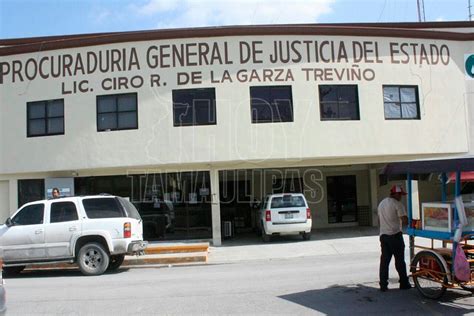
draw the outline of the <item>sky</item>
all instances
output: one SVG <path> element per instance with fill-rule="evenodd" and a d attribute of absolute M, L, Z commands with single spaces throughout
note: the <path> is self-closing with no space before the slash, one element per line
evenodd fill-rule
<path fill-rule="evenodd" d="M 418 22 L 417 0 L 245 0 L 100 0 L 0 0 L 0 39 L 73 34 L 192 27 L 232 25 L 281 24 L 293 23 L 333 23 L 356 22 Z M 469 0 L 425 0 L 424 4 L 426 21 L 467 21 L 469 16 L 468 5 Z"/>

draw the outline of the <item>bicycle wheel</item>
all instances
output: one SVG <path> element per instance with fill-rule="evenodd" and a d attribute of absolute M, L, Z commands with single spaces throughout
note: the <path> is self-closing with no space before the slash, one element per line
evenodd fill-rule
<path fill-rule="evenodd" d="M 428 251 L 420 251 L 415 257 L 412 262 L 411 269 L 413 280 L 418 291 L 424 296 L 431 299 L 438 299 L 447 291 L 445 286 L 448 282 L 446 271 L 440 259 L 434 254 Z"/>

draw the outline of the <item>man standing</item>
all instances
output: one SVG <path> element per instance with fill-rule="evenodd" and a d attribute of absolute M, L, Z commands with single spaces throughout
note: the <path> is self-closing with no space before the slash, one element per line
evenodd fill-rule
<path fill-rule="evenodd" d="M 407 194 L 400 185 L 394 185 L 390 191 L 390 196 L 381 201 L 378 207 L 378 213 L 380 229 L 380 235 L 381 253 L 379 274 L 380 282 L 380 290 L 384 292 L 388 290 L 389 264 L 393 255 L 395 258 L 395 264 L 399 277 L 400 289 L 410 289 L 411 287 L 408 279 L 404 257 L 405 246 L 402 233 L 402 225 L 406 225 L 408 221 L 406 210 L 404 206 L 400 201 L 402 196 Z"/>
<path fill-rule="evenodd" d="M 52 189 L 52 198 L 55 199 L 60 198 L 60 193 L 59 189 L 55 187 L 55 188 Z"/>

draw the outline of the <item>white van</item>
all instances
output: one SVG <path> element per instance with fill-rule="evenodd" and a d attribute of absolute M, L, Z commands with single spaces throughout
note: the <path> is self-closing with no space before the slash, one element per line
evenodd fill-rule
<path fill-rule="evenodd" d="M 312 221 L 311 216 L 311 211 L 303 194 L 299 193 L 284 193 L 280 194 L 276 194 L 268 195 L 262 203 L 259 211 L 258 224 L 261 231 L 263 241 L 268 242 L 272 235 L 281 235 L 300 234 L 304 240 L 309 240 L 311 236 Z"/>

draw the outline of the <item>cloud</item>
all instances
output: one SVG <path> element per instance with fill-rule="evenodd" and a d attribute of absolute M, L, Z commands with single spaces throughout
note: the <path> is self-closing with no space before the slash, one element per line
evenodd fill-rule
<path fill-rule="evenodd" d="M 107 21 L 108 18 L 112 16 L 112 12 L 110 10 L 97 7 L 94 7 L 89 14 L 88 18 L 94 23 L 96 24 L 100 24 L 106 21 Z"/>
<path fill-rule="evenodd" d="M 149 0 L 148 2 L 141 6 L 131 5 L 134 10 L 140 14 L 145 15 L 153 15 L 159 13 L 175 10 L 179 7 L 179 2 L 181 2 L 182 1 L 164 0 Z"/>
<path fill-rule="evenodd" d="M 445 18 L 441 16 L 437 18 L 436 17 L 436 22 L 441 22 L 445 21 Z"/>
<path fill-rule="evenodd" d="M 152 17 L 158 20 L 157 27 L 163 28 L 170 27 L 196 27 L 201 26 L 270 24 L 313 23 L 317 22 L 320 16 L 332 12 L 332 6 L 336 0 L 296 0 L 292 1 L 286 0 L 232 0 L 228 1 L 204 0 L 199 1 L 187 0 L 150 0 L 141 6 L 133 5 L 132 10 L 135 14 L 147 17 Z"/>

